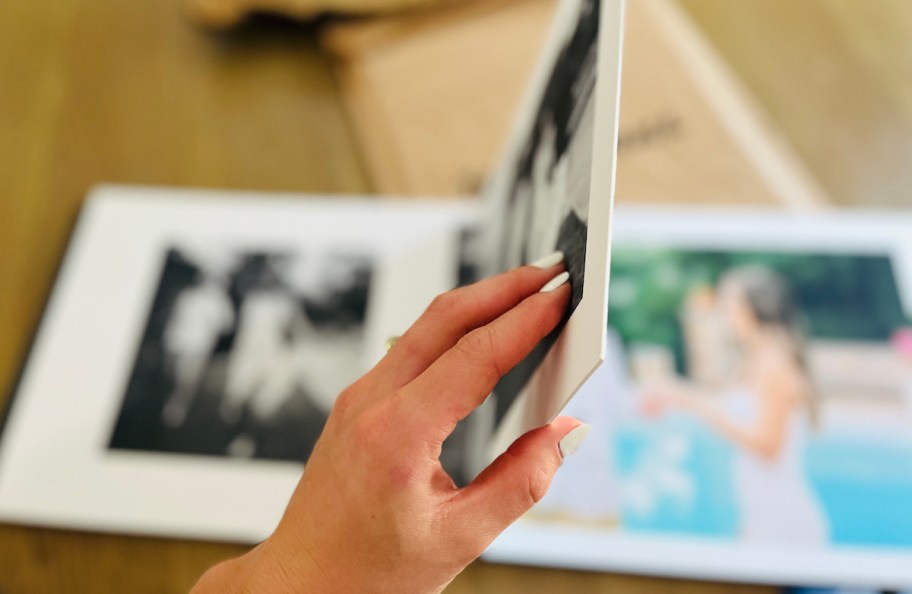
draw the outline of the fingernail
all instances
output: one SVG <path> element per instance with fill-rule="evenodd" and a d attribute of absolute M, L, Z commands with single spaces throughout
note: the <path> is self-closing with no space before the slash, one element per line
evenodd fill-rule
<path fill-rule="evenodd" d="M 591 425 L 583 423 L 572 430 L 561 439 L 559 443 L 559 449 L 563 459 L 574 453 L 588 436 L 592 429 Z"/>
<path fill-rule="evenodd" d="M 555 251 L 555 252 L 538 260 L 530 265 L 536 268 L 543 269 L 550 268 L 559 264 L 564 260 L 564 255 L 562 251 Z"/>
<path fill-rule="evenodd" d="M 551 292 L 557 289 L 566 284 L 569 279 L 569 273 L 565 271 L 559 274 L 541 288 L 540 293 L 546 293 Z"/>

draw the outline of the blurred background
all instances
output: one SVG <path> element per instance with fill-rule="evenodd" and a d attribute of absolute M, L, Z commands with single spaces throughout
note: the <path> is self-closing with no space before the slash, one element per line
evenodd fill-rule
<path fill-rule="evenodd" d="M 23 359 L 84 196 L 92 184 L 109 182 L 326 193 L 461 197 L 475 195 L 493 167 L 554 10 L 556 0 L 164 0 L 136 4 L 104 0 L 5 0 L 0 6 L 0 385 L 6 394 Z M 912 173 L 912 5 L 907 0 L 630 0 L 628 10 L 617 199 L 621 203 L 734 204 L 806 209 L 829 205 L 905 208 Z M 210 564 L 244 550 L 233 546 L 111 536 L 0 526 L 0 592 L 184 592 Z M 771 589 L 475 564 L 452 584 L 451 592 L 656 591 L 765 592 Z"/>

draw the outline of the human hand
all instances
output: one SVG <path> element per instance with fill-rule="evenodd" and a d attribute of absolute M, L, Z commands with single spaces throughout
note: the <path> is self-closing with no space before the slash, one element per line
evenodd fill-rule
<path fill-rule="evenodd" d="M 443 442 L 459 421 L 484 401 L 502 375 L 522 360 L 561 321 L 569 302 L 570 288 L 555 257 L 541 267 L 527 266 L 439 296 L 377 366 L 341 394 L 277 529 L 266 541 L 245 556 L 212 568 L 197 586 L 197 591 L 284 592 L 439 592 L 502 531 L 543 497 L 564 456 L 574 450 L 589 429 L 573 418 L 560 418 L 521 437 L 468 487 L 458 489 L 438 461 Z"/>

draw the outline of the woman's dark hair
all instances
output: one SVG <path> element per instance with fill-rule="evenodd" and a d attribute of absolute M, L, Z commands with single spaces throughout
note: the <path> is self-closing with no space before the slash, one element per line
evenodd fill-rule
<path fill-rule="evenodd" d="M 745 266 L 731 271 L 725 275 L 725 280 L 735 280 L 742 289 L 754 315 L 761 324 L 782 326 L 790 330 L 801 332 L 801 318 L 799 309 L 790 286 L 782 276 L 767 267 L 759 266 Z"/>
<path fill-rule="evenodd" d="M 807 353 L 807 341 L 801 311 L 789 282 L 781 275 L 766 266 L 755 265 L 735 268 L 726 273 L 720 283 L 725 284 L 732 282 L 741 288 L 746 301 L 758 322 L 763 326 L 776 328 L 782 331 L 789 345 L 789 354 L 811 382 L 810 369 Z M 819 418 L 819 396 L 812 386 L 806 400 L 811 423 L 817 425 Z"/>

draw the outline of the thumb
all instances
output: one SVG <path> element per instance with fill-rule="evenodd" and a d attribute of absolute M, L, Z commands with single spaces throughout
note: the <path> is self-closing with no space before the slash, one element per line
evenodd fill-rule
<path fill-rule="evenodd" d="M 574 418 L 560 417 L 550 424 L 528 432 L 519 438 L 469 485 L 462 492 L 463 519 L 484 542 L 485 546 L 505 529 L 544 497 L 557 470 L 560 466 L 564 455 L 570 455 L 592 428 Z"/>

